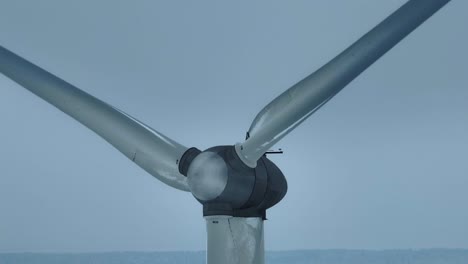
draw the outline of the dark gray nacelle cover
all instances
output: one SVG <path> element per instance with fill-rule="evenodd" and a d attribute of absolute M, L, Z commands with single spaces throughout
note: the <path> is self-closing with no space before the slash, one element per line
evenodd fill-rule
<path fill-rule="evenodd" d="M 204 216 L 213 215 L 229 215 L 237 217 L 266 217 L 266 210 L 279 202 L 285 195 L 287 191 L 287 183 L 283 174 L 276 165 L 264 156 L 259 159 L 255 168 L 250 168 L 241 161 L 236 152 L 233 146 L 217 146 L 208 149 L 202 152 L 195 148 L 191 148 L 184 153 L 179 163 L 179 171 L 188 177 L 188 181 L 189 187 L 192 193 L 199 202 L 203 204 L 203 210 Z"/>

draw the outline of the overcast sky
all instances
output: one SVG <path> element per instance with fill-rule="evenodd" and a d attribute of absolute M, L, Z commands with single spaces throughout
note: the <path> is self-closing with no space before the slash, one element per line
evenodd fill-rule
<path fill-rule="evenodd" d="M 405 0 L 252 1 L 119 1 L 5 0 L 0 5 L 0 44 L 88 92 L 132 115 L 180 143 L 202 149 L 221 144 L 231 144 L 241 141 L 257 112 L 277 95 L 328 61 L 401 5 Z M 370 249 L 447 247 L 468 249 L 468 60 L 467 1 L 455 0 L 450 3 L 353 82 L 278 145 L 286 153 L 272 158 L 287 176 L 289 192 L 281 203 L 267 212 L 269 220 L 265 224 L 266 248 L 276 250 L 330 248 Z M 206 237 L 201 205 L 188 193 L 180 192 L 160 183 L 86 128 L 0 74 L 0 252 L 37 251 L 204 250 Z"/>

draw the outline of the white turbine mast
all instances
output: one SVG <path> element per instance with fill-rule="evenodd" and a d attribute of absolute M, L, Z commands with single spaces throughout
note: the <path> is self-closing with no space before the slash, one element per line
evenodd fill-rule
<path fill-rule="evenodd" d="M 279 168 L 266 157 L 265 153 L 281 139 L 304 121 L 379 58 L 446 4 L 450 0 L 410 0 L 383 21 L 328 63 L 281 94 L 261 110 L 251 124 L 245 142 L 229 145 L 212 147 L 202 151 L 194 147 L 188 148 L 165 136 L 125 113 L 79 89 L 0 46 L 0 72 L 86 126 L 107 141 L 131 160 L 156 178 L 170 186 L 183 191 L 189 191 L 203 206 L 203 214 L 206 220 L 207 236 L 207 264 L 261 264 L 265 262 L 264 251 L 264 235 L 263 222 L 266 218 L 266 210 L 276 204 L 285 196 L 287 189 L 287 182 Z"/>

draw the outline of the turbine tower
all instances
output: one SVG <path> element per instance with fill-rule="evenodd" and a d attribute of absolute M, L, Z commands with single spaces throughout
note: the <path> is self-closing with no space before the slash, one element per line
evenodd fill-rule
<path fill-rule="evenodd" d="M 266 218 L 266 210 L 281 201 L 287 190 L 287 182 L 279 168 L 266 157 L 265 153 L 280 140 L 304 121 L 373 63 L 432 15 L 445 5 L 450 0 L 410 0 L 361 38 L 325 65 L 290 88 L 277 97 L 259 112 L 248 130 L 246 140 L 237 144 L 212 147 L 202 151 L 194 147 L 188 148 L 151 128 L 133 117 L 79 89 L 0 46 L 0 71 L 5 75 L 89 128 L 108 142 L 139 166 L 159 180 L 176 189 L 190 192 L 203 206 L 203 215 L 206 219 L 207 237 L 207 260 L 209 264 L 228 263 L 257 264 L 264 263 L 264 235 L 263 222 Z"/>

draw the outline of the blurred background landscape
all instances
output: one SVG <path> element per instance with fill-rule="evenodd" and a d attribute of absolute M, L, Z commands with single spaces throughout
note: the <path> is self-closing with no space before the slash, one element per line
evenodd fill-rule
<path fill-rule="evenodd" d="M 414 250 L 343 250 L 336 249 L 332 250 L 309 250 L 287 251 L 271 251 L 266 253 L 266 263 L 271 264 L 304 264 L 308 263 L 321 264 L 398 264 L 464 264 L 468 263 L 468 250 L 464 249 L 436 249 Z M 62 253 L 58 254 L 50 253 L 14 253 L 0 254 L 0 264 L 86 264 L 94 263 L 105 264 L 119 264 L 123 263 L 142 264 L 205 264 L 205 251 L 189 252 L 180 252 L 120 252 L 98 253 Z"/>

